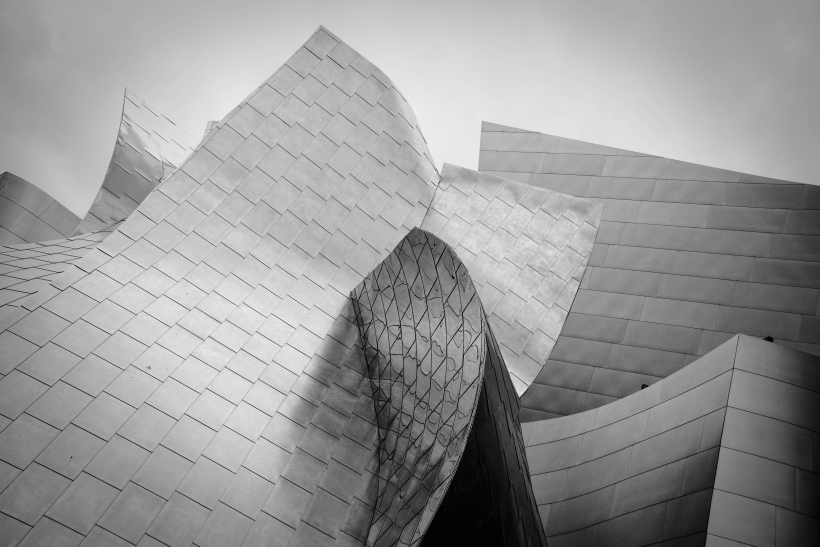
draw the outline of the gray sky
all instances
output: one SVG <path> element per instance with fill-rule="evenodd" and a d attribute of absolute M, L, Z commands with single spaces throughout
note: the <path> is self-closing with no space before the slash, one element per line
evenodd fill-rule
<path fill-rule="evenodd" d="M 391 1 L 367 2 L 327 1 L 85 0 L 66 1 L 0 0 L 0 172 L 10 171 L 43 188 L 78 214 L 84 214 L 98 189 L 112 153 L 126 86 L 194 136 L 202 134 L 207 120 L 219 119 L 273 72 L 322 24 L 382 69 L 396 83 L 413 107 L 435 160 L 476 168 L 481 119 L 729 169 L 820 185 L 820 3 L 816 1 L 729 0 L 645 1 Z"/>

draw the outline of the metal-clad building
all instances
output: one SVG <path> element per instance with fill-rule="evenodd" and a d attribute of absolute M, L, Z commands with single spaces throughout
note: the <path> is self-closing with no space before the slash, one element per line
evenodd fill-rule
<path fill-rule="evenodd" d="M 133 171 L 148 184 L 97 205 L 125 204 L 125 220 L 105 232 L 38 246 L 3 248 L 0 280 L 22 296 L 0 316 L 0 545 L 237 546 L 428 545 L 469 537 L 473 545 L 808 545 L 820 538 L 820 378 L 816 360 L 818 288 L 816 188 L 770 181 L 485 123 L 479 172 L 446 164 L 439 175 L 411 108 L 388 76 L 321 26 L 285 64 L 218 123 L 170 176 Z M 39 272 L 47 262 L 72 264 L 56 277 Z M 27 275 L 41 284 L 19 286 Z"/>

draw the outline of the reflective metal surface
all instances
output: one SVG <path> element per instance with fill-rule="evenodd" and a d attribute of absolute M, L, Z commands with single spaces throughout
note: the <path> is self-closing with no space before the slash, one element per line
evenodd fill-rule
<path fill-rule="evenodd" d="M 483 381 L 474 421 L 462 458 L 447 492 L 421 545 L 525 546 L 546 546 L 547 542 L 532 487 L 520 422 L 518 398 L 491 329 L 486 332 L 488 350 Z"/>
<path fill-rule="evenodd" d="M 126 88 L 124 99 L 121 123 L 112 158 L 101 187 L 88 212 L 76 230 L 77 235 L 101 230 L 127 218 L 156 186 L 173 173 L 192 152 L 196 141 L 166 117 L 158 113 Z"/>
<path fill-rule="evenodd" d="M 352 293 L 373 395 L 379 438 L 378 496 L 367 543 L 374 546 L 415 545 L 420 542 L 457 468 L 472 424 L 486 359 L 485 336 L 488 328 L 482 307 L 467 271 L 453 251 L 441 240 L 419 229 L 413 229 L 396 248 Z"/>
<path fill-rule="evenodd" d="M 109 229 L 85 235 L 45 242 L 7 245 L 0 247 L 0 321 L 24 302 L 27 297 L 49 286 L 51 281 L 94 248 L 113 231 L 113 227 Z"/>
<path fill-rule="evenodd" d="M 60 239 L 70 236 L 80 222 L 79 218 L 52 197 L 27 181 L 7 172 L 0 175 L 0 245 L 10 245 L 48 241 Z"/>
<path fill-rule="evenodd" d="M 587 200 L 451 165 L 445 163 L 435 200 L 421 227 L 450 244 L 467 267 L 478 292 L 518 394 L 522 395 L 542 370 L 563 326 L 589 260 L 603 208 Z"/>
<path fill-rule="evenodd" d="M 818 446 L 816 442 L 820 428 L 820 385 L 817 381 L 820 358 L 756 338 L 737 335 L 700 359 L 647 388 L 609 405 L 571 416 L 525 424 L 527 452 L 535 495 L 550 544 L 599 545 L 816 545 L 820 535 Z"/>
<path fill-rule="evenodd" d="M 377 428 L 349 292 L 427 214 L 438 178 L 411 110 L 389 79 L 378 69 L 322 28 L 297 53 L 232 113 L 173 175 L 159 185 L 104 242 L 51 282 L 54 290 L 36 292 L 28 309 L 19 307 L 0 324 L 0 423 L 17 441 L 3 442 L 0 520 L 6 537 L 90 538 L 173 545 L 265 544 L 270 538 L 293 545 L 364 544 L 376 498 Z M 378 137 L 368 144 L 358 138 L 366 129 Z"/>
<path fill-rule="evenodd" d="M 440 180 L 413 112 L 390 78 L 322 27 L 279 70 L 210 130 L 192 154 L 166 179 L 164 156 L 151 156 L 151 136 L 129 123 L 112 167 L 137 166 L 146 183 L 120 185 L 99 204 L 102 225 L 127 214 L 102 242 L 102 234 L 0 250 L 0 276 L 15 304 L 0 321 L 0 538 L 8 545 L 357 545 L 455 542 L 466 537 L 515 545 L 543 544 L 535 508 L 553 543 L 702 544 L 707 535 L 750 544 L 807 544 L 817 537 L 817 363 L 799 352 L 740 336 L 730 357 L 720 348 L 665 380 L 613 404 L 565 418 L 518 426 L 518 422 L 589 408 L 631 393 L 633 379 L 667 375 L 726 339 L 727 331 L 771 326 L 789 335 L 776 340 L 812 348 L 817 288 L 812 280 L 817 195 L 810 187 L 755 180 L 713 181 L 727 173 L 496 126 L 484 126 L 482 165 L 517 181 L 446 165 Z M 691 203 L 716 181 L 733 206 Z M 74 262 L 56 277 L 46 265 Z M 357 293 L 359 320 L 349 293 L 368 277 Z M 470 530 L 454 538 L 451 520 Z M 578 183 L 593 194 L 572 198 Z M 703 309 L 706 293 L 722 299 Z M 743 279 L 720 278 L 726 271 L 743 273 Z M 735 282 L 730 298 L 721 281 Z"/>
<path fill-rule="evenodd" d="M 772 336 L 778 343 L 820 356 L 820 188 L 699 165 L 485 122 L 482 126 L 479 170 L 604 204 L 604 212 L 586 274 L 550 358 L 522 400 L 522 418 L 526 421 L 577 413 L 615 401 L 665 377 L 711 351 L 737 333 L 758 337 Z"/>

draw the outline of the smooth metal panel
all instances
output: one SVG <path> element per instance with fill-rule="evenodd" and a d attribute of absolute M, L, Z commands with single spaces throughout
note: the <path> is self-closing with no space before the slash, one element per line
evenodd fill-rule
<path fill-rule="evenodd" d="M 644 390 L 589 412 L 532 423 L 527 445 L 532 481 L 541 514 L 547 516 L 546 529 L 548 540 L 561 542 L 594 528 L 596 543 L 646 545 L 662 540 L 691 541 L 693 545 L 703 545 L 705 532 L 745 543 L 766 545 L 772 537 L 809 537 L 819 523 L 815 506 L 818 501 L 815 433 L 805 427 L 815 428 L 820 401 L 814 399 L 817 390 L 812 365 L 818 358 L 742 335 L 733 337 L 714 351 Z M 613 458 L 625 453 L 629 468 L 620 474 Z M 607 514 L 600 508 L 611 499 L 611 509 Z M 754 413 L 733 407 L 754 405 Z M 630 529 L 621 520 L 636 519 Z M 804 427 L 788 424 L 796 418 Z M 779 419 L 766 418 L 766 414 L 778 415 Z"/>
<path fill-rule="evenodd" d="M 590 329 L 583 338 L 613 343 L 613 352 L 649 348 L 675 353 L 687 363 L 704 354 L 734 333 L 774 337 L 778 342 L 815 352 L 820 344 L 820 331 L 812 327 L 818 311 L 814 293 L 818 267 L 814 238 L 820 224 L 820 212 L 811 187 L 624 151 L 600 152 L 606 148 L 584 143 L 568 152 L 561 149 L 534 152 L 535 137 L 564 143 L 567 139 L 485 123 L 481 134 L 487 136 L 479 154 L 479 168 L 494 174 L 514 172 L 528 183 L 604 203 L 603 220 L 613 224 L 602 227 L 590 258 L 591 276 L 585 288 L 611 293 L 600 300 L 601 311 L 585 312 L 584 299 L 577 299 L 561 336 L 578 337 L 577 323 L 582 312 L 589 323 L 624 313 L 617 296 L 629 294 L 669 298 L 662 308 L 644 305 L 642 321 L 631 323 L 626 334 L 614 339 L 606 329 Z M 572 181 L 577 170 L 566 154 L 576 154 L 578 159 L 607 154 L 603 173 L 587 175 L 586 182 Z M 546 412 L 534 388 L 523 400 L 524 419 L 534 419 Z M 594 383 L 579 391 L 587 401 L 607 402 L 603 388 Z M 576 397 L 563 397 L 563 403 L 549 405 L 553 413 L 566 414 L 577 412 Z M 676 370 L 648 365 L 641 371 L 660 379 Z M 642 284 L 650 274 L 662 274 L 661 284 L 644 289 Z M 633 391 L 640 389 L 641 380 L 624 375 L 622 381 Z M 543 153 L 542 165 L 536 170 L 530 157 Z M 602 359 L 585 365 L 607 369 L 607 361 Z M 534 381 L 553 386 L 547 376 Z M 580 355 L 563 360 L 580 364 Z M 615 277 L 611 282 L 604 279 L 605 271 Z M 551 174 L 541 175 L 546 165 Z M 693 306 L 687 302 L 697 302 L 705 306 Z"/>
<path fill-rule="evenodd" d="M 0 175 L 0 242 L 3 245 L 51 241 L 71 236 L 79 222 L 78 217 L 46 193 L 27 181 L 10 173 L 6 172 Z"/>

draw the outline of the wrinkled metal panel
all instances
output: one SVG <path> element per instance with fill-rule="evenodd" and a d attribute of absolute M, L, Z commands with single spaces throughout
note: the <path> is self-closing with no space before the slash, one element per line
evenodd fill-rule
<path fill-rule="evenodd" d="M 34 542 L 88 541 L 212 545 L 261 544 L 273 537 L 287 544 L 364 543 L 375 501 L 376 423 L 349 292 L 425 216 L 439 179 L 412 111 L 387 76 L 324 29 L 319 29 L 295 55 L 232 113 L 173 175 L 161 183 L 104 242 L 35 294 L 29 307 L 18 307 L 0 323 L 1 425 L 17 441 L 0 443 L 5 490 L 0 501 L 0 521 L 9 538 L 30 535 Z"/>
<path fill-rule="evenodd" d="M 453 252 L 443 241 L 419 229 L 413 229 L 396 248 L 352 293 L 372 390 L 379 435 L 378 494 L 367 545 L 382 546 L 419 544 L 454 475 L 466 443 L 482 383 L 486 354 L 485 338 L 488 327 L 480 301 L 466 269 Z"/>
<path fill-rule="evenodd" d="M 447 492 L 425 537 L 424 545 L 520 546 L 545 547 L 547 543 L 532 487 L 520 422 L 518 398 L 491 330 L 486 333 L 488 348 L 482 387 L 473 424 L 462 459 Z"/>
<path fill-rule="evenodd" d="M 523 394 L 540 372 L 557 339 L 580 284 L 592 249 L 603 207 L 587 200 L 451 165 L 445 163 L 436 197 L 421 227 L 450 244 L 467 267 L 478 292 L 518 394 Z"/>

